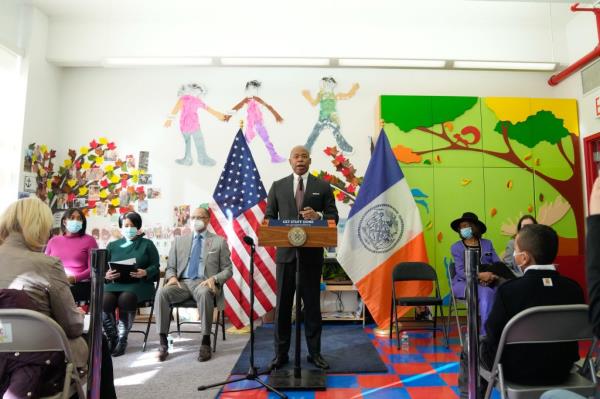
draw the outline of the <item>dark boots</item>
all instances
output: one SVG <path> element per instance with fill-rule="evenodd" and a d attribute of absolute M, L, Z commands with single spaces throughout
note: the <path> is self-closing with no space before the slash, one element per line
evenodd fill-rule
<path fill-rule="evenodd" d="M 117 333 L 116 322 L 114 313 L 102 312 L 102 321 L 103 325 L 104 333 L 107 339 L 109 353 L 113 353 L 112 352 L 117 344 L 117 338 L 118 340 Z"/>
<path fill-rule="evenodd" d="M 124 311 L 119 313 L 118 332 L 118 339 L 117 344 L 112 353 L 113 357 L 120 356 L 124 354 L 127 346 L 127 341 L 129 332 L 131 329 L 135 316 L 135 312 L 126 312 Z"/>

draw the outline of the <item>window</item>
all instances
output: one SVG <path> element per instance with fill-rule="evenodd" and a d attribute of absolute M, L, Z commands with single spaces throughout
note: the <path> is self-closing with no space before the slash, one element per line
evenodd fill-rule
<path fill-rule="evenodd" d="M 1 46 L 0 47 L 0 166 L 0 213 L 3 212 L 7 205 L 16 199 L 19 191 L 19 177 L 22 160 L 21 153 L 25 87 L 22 80 L 20 68 L 21 64 L 21 57 Z"/>

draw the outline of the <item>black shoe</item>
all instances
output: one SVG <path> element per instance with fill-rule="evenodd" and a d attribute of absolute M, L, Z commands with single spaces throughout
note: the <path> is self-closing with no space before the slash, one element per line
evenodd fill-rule
<path fill-rule="evenodd" d="M 309 355 L 307 357 L 307 361 L 322 369 L 329 369 L 329 365 L 327 362 L 320 354 L 313 355 L 315 356 Z"/>
<path fill-rule="evenodd" d="M 169 355 L 168 348 L 167 346 L 163 346 L 161 345 L 158 350 L 158 352 L 157 359 L 161 362 L 165 361 Z"/>
<path fill-rule="evenodd" d="M 201 345 L 199 351 L 198 362 L 203 362 L 207 361 L 211 359 L 211 350 L 210 346 L 206 345 Z"/>
<path fill-rule="evenodd" d="M 120 312 L 118 326 L 117 325 L 118 333 L 118 339 L 117 344 L 112 353 L 112 357 L 117 357 L 122 355 L 126 352 L 129 331 L 131 330 L 135 316 L 135 312 Z"/>
<path fill-rule="evenodd" d="M 282 367 L 289 362 L 289 358 L 287 354 L 280 354 L 282 355 L 277 355 L 272 361 L 270 367 L 271 370 L 283 368 Z"/>

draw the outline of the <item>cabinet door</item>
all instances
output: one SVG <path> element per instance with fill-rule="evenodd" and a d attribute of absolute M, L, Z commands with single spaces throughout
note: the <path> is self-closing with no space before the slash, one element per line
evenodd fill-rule
<path fill-rule="evenodd" d="M 385 123 L 384 128 L 391 146 L 400 162 L 402 167 L 407 166 L 429 168 L 432 164 L 432 152 L 433 135 L 427 132 L 433 126 L 431 96 L 402 96 L 390 95 L 380 97 L 380 106 L 381 118 Z M 425 152 L 421 155 L 417 153 L 420 152 Z"/>
<path fill-rule="evenodd" d="M 485 238 L 492 240 L 497 254 L 501 259 L 507 243 L 516 232 L 516 224 L 521 216 L 525 214 L 534 214 L 533 206 L 534 202 L 533 175 L 525 170 L 518 168 L 484 168 L 485 194 L 485 213 L 479 216 L 485 223 L 487 227 Z"/>
<path fill-rule="evenodd" d="M 435 241 L 435 257 L 434 262 L 444 293 L 449 291 L 444 264 L 451 261 L 450 246 L 460 239 L 457 233 L 451 229 L 450 224 L 454 219 L 461 217 L 465 211 L 475 212 L 481 218 L 484 212 L 484 181 L 482 168 L 434 168 L 434 195 L 435 229 L 434 233 Z"/>

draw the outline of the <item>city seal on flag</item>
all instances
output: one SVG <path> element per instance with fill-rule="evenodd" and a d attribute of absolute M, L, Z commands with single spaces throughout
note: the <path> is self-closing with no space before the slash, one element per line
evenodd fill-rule
<path fill-rule="evenodd" d="M 372 207 L 366 211 L 360 220 L 358 228 L 358 237 L 365 248 L 372 253 L 384 253 L 394 248 L 404 233 L 404 221 L 398 211 L 392 206 L 388 204 L 380 204 Z"/>

